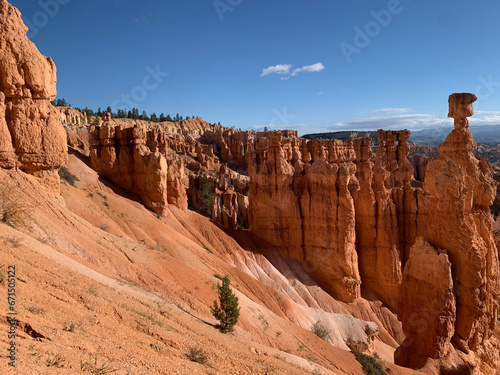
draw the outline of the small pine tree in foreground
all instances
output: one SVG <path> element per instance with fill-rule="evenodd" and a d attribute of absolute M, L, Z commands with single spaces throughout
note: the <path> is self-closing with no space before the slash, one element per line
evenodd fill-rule
<path fill-rule="evenodd" d="M 230 287 L 230 278 L 226 275 L 222 280 L 222 286 L 220 283 L 217 287 L 218 291 L 219 303 L 215 300 L 211 311 L 214 317 L 220 322 L 217 327 L 222 333 L 232 332 L 239 318 L 240 310 L 238 306 L 238 298 L 233 293 Z"/>

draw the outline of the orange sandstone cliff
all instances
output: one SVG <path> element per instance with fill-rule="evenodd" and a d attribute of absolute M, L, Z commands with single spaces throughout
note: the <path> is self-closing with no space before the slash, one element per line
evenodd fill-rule
<path fill-rule="evenodd" d="M 360 296 L 360 280 L 355 242 L 355 207 L 351 192 L 360 189 L 355 174 L 356 168 L 354 162 L 356 156 L 352 142 L 313 140 L 309 141 L 292 138 L 286 139 L 279 133 L 272 133 L 257 143 L 253 159 L 249 165 L 250 185 L 250 209 L 249 213 L 250 229 L 255 235 L 280 249 L 283 254 L 304 263 L 307 269 L 317 283 L 339 300 L 346 302 L 352 302 Z"/>
<path fill-rule="evenodd" d="M 20 12 L 6 1 L 2 0 L 0 4 L 0 65 L 1 80 L 0 85 L 0 167 L 7 169 L 17 168 L 27 173 L 40 177 L 57 190 L 59 185 L 56 170 L 67 163 L 66 135 L 59 120 L 60 116 L 59 111 L 49 102 L 56 97 L 56 68 L 51 58 L 42 56 L 34 44 L 26 38 L 27 27 L 22 23 Z"/>
<path fill-rule="evenodd" d="M 90 126 L 89 130 L 91 162 L 93 169 L 113 182 L 118 186 L 132 193 L 136 194 L 141 198 L 145 205 L 159 215 L 163 214 L 167 205 L 172 204 L 182 209 L 187 209 L 187 196 L 182 182 L 183 174 L 183 164 L 171 159 L 167 161 L 167 141 L 163 132 L 153 130 L 149 130 L 142 126 L 124 128 L 110 124 L 110 114 L 105 114 L 103 126 L 99 127 Z"/>

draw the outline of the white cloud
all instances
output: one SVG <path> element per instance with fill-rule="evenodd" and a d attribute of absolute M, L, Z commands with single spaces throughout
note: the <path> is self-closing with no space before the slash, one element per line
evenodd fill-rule
<path fill-rule="evenodd" d="M 386 117 L 372 117 L 343 122 L 339 122 L 329 128 L 332 130 L 374 130 L 383 128 L 384 129 L 420 129 L 448 125 L 452 124 L 452 119 L 445 118 L 441 118 L 428 114 L 412 114 L 408 115 L 401 115 Z"/>
<path fill-rule="evenodd" d="M 321 71 L 325 69 L 325 66 L 321 63 L 316 63 L 316 64 L 305 66 L 301 68 L 295 69 L 292 74 L 292 76 L 296 76 L 301 73 L 306 73 L 317 72 Z"/>
<path fill-rule="evenodd" d="M 280 65 L 270 66 L 267 68 L 263 69 L 262 74 L 261 72 L 261 77 L 263 77 L 270 74 L 289 74 L 291 68 L 291 64 L 278 64 Z"/>
<path fill-rule="evenodd" d="M 477 111 L 475 117 L 473 117 L 469 118 L 469 120 L 471 125 L 499 125 L 500 123 L 500 112 L 492 111 Z"/>
<path fill-rule="evenodd" d="M 269 66 L 268 68 L 263 69 L 262 74 L 261 72 L 261 77 L 271 74 L 288 75 L 284 77 L 280 77 L 281 80 L 288 80 L 291 76 L 296 76 L 301 73 L 305 73 L 318 72 L 324 70 L 325 66 L 321 63 L 316 63 L 316 64 L 305 66 L 295 69 L 290 75 L 290 70 L 292 66 L 291 64 L 281 64 L 273 66 Z"/>
<path fill-rule="evenodd" d="M 500 111 L 482 111 L 478 110 L 480 111 L 475 111 L 475 115 L 478 116 L 500 116 Z"/>
<path fill-rule="evenodd" d="M 446 117 L 440 117 L 430 114 L 402 114 L 385 117 L 369 117 L 361 119 L 357 119 L 349 121 L 339 122 L 334 125 L 329 127 L 329 131 L 354 130 L 365 130 L 388 129 L 401 130 L 399 129 L 419 130 L 429 128 L 435 128 L 443 126 L 453 127 L 453 119 Z M 496 111 L 476 111 L 475 115 L 469 118 L 470 125 L 496 125 L 500 124 L 500 112 Z M 379 113 L 390 113 L 388 112 L 376 112 Z"/>
<path fill-rule="evenodd" d="M 404 114 L 412 112 L 412 109 L 408 108 L 383 108 L 381 109 L 380 109 L 373 111 L 373 113 L 380 114 Z"/>

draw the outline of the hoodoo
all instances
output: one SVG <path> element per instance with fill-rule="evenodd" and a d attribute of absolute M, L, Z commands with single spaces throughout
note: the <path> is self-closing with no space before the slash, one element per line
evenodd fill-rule
<path fill-rule="evenodd" d="M 27 28 L 22 21 L 20 12 L 5 0 L 0 0 L 0 70 L 1 74 L 0 87 L 0 167 L 6 169 L 17 168 L 25 172 L 36 176 L 55 189 L 59 190 L 59 182 L 56 170 L 67 163 L 66 135 L 60 120 L 60 112 L 49 102 L 56 97 L 56 67 L 51 58 L 42 56 L 36 47 L 26 36 Z"/>
<path fill-rule="evenodd" d="M 418 198 L 418 239 L 412 247 L 404 272 L 399 298 L 398 318 L 402 321 L 406 338 L 395 354 L 395 362 L 400 365 L 417 368 L 422 366 L 428 358 L 442 359 L 447 371 L 478 367 L 485 373 L 492 373 L 499 364 L 498 343 L 492 336 L 497 317 L 499 302 L 498 278 L 499 270 L 497 250 L 493 236 L 493 221 L 489 209 L 495 197 L 497 184 L 486 161 L 476 159 L 471 152 L 477 147 L 468 128 L 468 117 L 473 114 L 472 104 L 476 99 L 474 94 L 451 94 L 449 101 L 449 117 L 454 118 L 455 128 L 440 147 L 440 156 L 428 163 L 422 192 Z"/>

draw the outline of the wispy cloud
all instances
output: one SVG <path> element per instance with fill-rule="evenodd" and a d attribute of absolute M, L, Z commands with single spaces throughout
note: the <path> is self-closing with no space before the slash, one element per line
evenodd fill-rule
<path fill-rule="evenodd" d="M 296 69 L 292 72 L 292 76 L 296 76 L 301 73 L 308 73 L 315 72 L 319 72 L 325 69 L 325 66 L 321 63 L 320 62 L 312 65 L 305 66 L 301 68 Z"/>
<path fill-rule="evenodd" d="M 475 111 L 475 115 L 478 116 L 500 116 L 500 111 L 482 111 L 478 110 L 480 111 Z"/>
<path fill-rule="evenodd" d="M 274 74 L 285 75 L 284 77 L 280 77 L 281 80 L 288 80 L 291 76 L 296 76 L 302 73 L 306 73 L 319 72 L 325 69 L 325 66 L 321 62 L 311 65 L 304 66 L 300 68 L 294 69 L 290 75 L 290 71 L 292 66 L 291 64 L 281 64 L 273 66 L 270 66 L 264 69 L 259 77 L 263 77 L 270 74 Z"/>
<path fill-rule="evenodd" d="M 412 112 L 412 109 L 408 108 L 382 108 L 374 111 L 373 112 L 373 113 L 378 114 L 388 114 L 386 115 L 393 114 L 404 114 Z"/>
<path fill-rule="evenodd" d="M 474 116 L 470 118 L 469 119 L 471 125 L 500 125 L 500 111 L 476 111 Z"/>
<path fill-rule="evenodd" d="M 452 120 L 447 118 L 446 119 L 437 117 L 429 114 L 412 114 L 408 115 L 401 115 L 386 117 L 371 117 L 343 122 L 339 122 L 329 128 L 332 130 L 374 130 L 382 128 L 385 129 L 420 129 L 432 127 L 437 127 L 452 124 Z"/>
<path fill-rule="evenodd" d="M 263 77 L 270 74 L 289 74 L 291 68 L 291 64 L 278 64 L 280 65 L 270 66 L 267 68 L 263 69 L 262 74 L 261 72 L 261 77 Z"/>
<path fill-rule="evenodd" d="M 388 129 L 400 129 L 419 130 L 429 128 L 434 128 L 444 126 L 453 127 L 453 119 L 446 117 L 441 117 L 430 114 L 403 114 L 391 116 L 381 117 L 375 116 L 347 121 L 339 122 L 329 127 L 329 131 L 352 130 L 365 130 Z M 496 125 L 500 124 L 500 111 L 476 111 L 475 115 L 469 119 L 471 125 Z M 390 112 L 379 112 L 375 111 L 375 113 L 382 113 L 386 114 Z"/>

